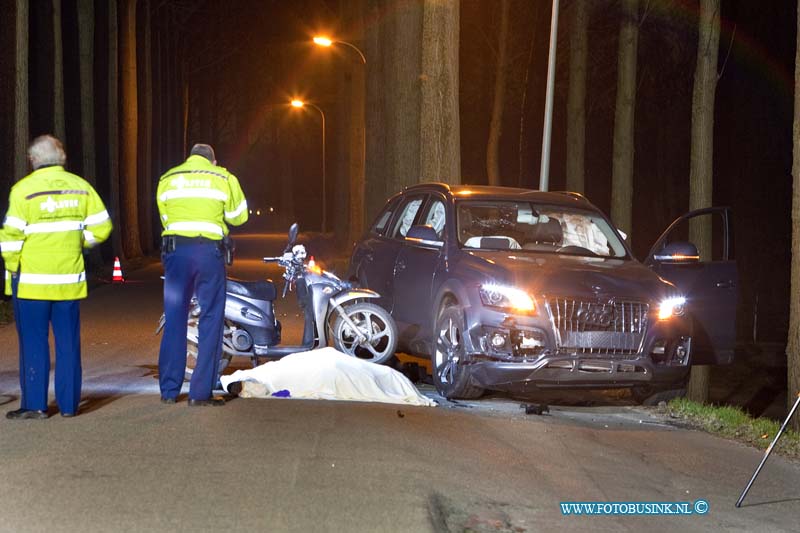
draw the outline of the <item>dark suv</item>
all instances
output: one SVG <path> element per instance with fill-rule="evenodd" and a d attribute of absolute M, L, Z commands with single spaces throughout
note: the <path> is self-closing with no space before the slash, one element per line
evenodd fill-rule
<path fill-rule="evenodd" d="M 478 397 L 484 389 L 519 391 L 549 388 L 631 388 L 639 398 L 684 385 L 691 364 L 728 363 L 733 357 L 737 271 L 730 254 L 729 209 L 711 208 L 692 212 L 674 222 L 655 245 L 643 264 L 633 258 L 624 238 L 605 215 L 580 194 L 482 186 L 452 186 L 434 183 L 409 187 L 390 199 L 352 254 L 348 277 L 382 294 L 380 304 L 392 313 L 399 329 L 399 351 L 431 357 L 434 382 L 439 392 L 448 399 Z M 708 216 L 717 247 L 700 252 L 688 240 L 688 219 Z"/>

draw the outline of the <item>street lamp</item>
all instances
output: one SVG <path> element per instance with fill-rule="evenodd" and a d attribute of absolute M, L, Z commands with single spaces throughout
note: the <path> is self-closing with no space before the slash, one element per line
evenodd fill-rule
<path fill-rule="evenodd" d="M 321 108 L 314 104 L 297 99 L 293 99 L 290 103 L 291 106 L 297 108 L 302 108 L 306 106 L 312 107 L 320 113 L 322 128 L 322 221 L 321 225 L 323 234 L 326 232 L 327 220 L 326 214 L 327 210 L 326 179 L 326 163 L 325 159 L 326 149 L 325 115 Z"/>
<path fill-rule="evenodd" d="M 359 167 L 355 172 L 352 166 L 349 183 L 350 201 L 352 205 L 360 206 L 358 211 L 351 210 L 349 223 L 349 240 L 354 240 L 360 235 L 363 224 L 363 208 L 364 200 L 366 144 L 365 133 L 366 126 L 365 117 L 366 98 L 364 92 L 364 78 L 366 74 L 366 67 L 367 61 L 364 53 L 356 46 L 348 42 L 331 38 L 323 35 L 317 35 L 312 38 L 314 45 L 328 48 L 335 44 L 340 44 L 348 47 L 357 53 L 364 68 L 361 72 L 362 76 L 357 78 L 358 87 L 353 82 L 350 102 L 355 110 L 355 102 L 360 99 L 360 104 L 355 112 L 358 116 L 358 124 L 360 128 L 356 129 L 350 128 L 351 140 L 357 140 L 360 145 L 360 156 Z M 353 75 L 357 75 L 354 70 Z"/>
<path fill-rule="evenodd" d="M 356 51 L 359 55 L 363 64 L 367 63 L 365 56 L 361 50 L 356 46 L 348 42 L 339 40 L 335 40 L 325 36 L 314 36 L 312 40 L 316 45 L 324 47 L 329 47 L 335 44 L 339 44 L 347 46 L 351 48 Z"/>

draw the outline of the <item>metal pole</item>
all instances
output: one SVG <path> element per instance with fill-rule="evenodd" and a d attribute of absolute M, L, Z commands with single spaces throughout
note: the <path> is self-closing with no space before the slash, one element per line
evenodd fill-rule
<path fill-rule="evenodd" d="M 348 42 L 342 41 L 336 40 L 338 41 L 334 41 L 335 43 L 345 45 L 355 50 L 359 55 L 363 64 L 367 63 L 364 53 L 356 46 Z"/>
<path fill-rule="evenodd" d="M 540 184 L 539 189 L 543 191 L 547 191 L 549 186 L 549 171 L 552 119 L 553 98 L 555 70 L 556 66 L 556 48 L 559 6 L 559 0 L 553 0 L 549 49 L 547 84 L 546 95 L 545 114 L 543 132 L 540 177 Z"/>
<path fill-rule="evenodd" d="M 306 104 L 316 109 L 320 113 L 322 122 L 322 216 L 321 231 L 325 234 L 327 227 L 327 204 L 326 181 L 326 134 L 325 115 L 321 108 L 311 102 Z"/>
<path fill-rule="evenodd" d="M 736 503 L 735 507 L 739 508 L 755 480 L 773 449 L 778 440 L 781 436 L 788 423 L 794 414 L 800 402 L 800 393 L 798 393 L 798 397 L 789 413 L 775 437 L 766 451 L 764 456 L 749 482 Z"/>

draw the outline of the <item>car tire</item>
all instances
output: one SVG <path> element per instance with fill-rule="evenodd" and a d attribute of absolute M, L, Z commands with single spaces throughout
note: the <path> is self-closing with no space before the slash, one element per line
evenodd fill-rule
<path fill-rule="evenodd" d="M 483 389 L 475 384 L 467 364 L 464 364 L 465 352 L 463 337 L 465 326 L 464 310 L 458 305 L 446 305 L 441 308 L 435 323 L 432 363 L 432 371 L 434 383 L 439 394 L 448 399 L 474 399 L 480 397 L 483 393 Z"/>

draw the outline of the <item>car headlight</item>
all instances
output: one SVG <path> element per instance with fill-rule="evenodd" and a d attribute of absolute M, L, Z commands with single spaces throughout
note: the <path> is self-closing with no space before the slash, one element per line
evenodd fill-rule
<path fill-rule="evenodd" d="M 513 309 L 520 312 L 531 313 L 535 311 L 536 307 L 534 299 L 526 292 L 518 288 L 494 284 L 484 284 L 480 286 L 479 291 L 482 303 L 487 306 Z"/>
<path fill-rule="evenodd" d="M 674 297 L 672 298 L 668 298 L 660 302 L 658 310 L 658 320 L 665 320 L 675 316 L 679 316 L 684 315 L 686 299 L 683 297 Z"/>

